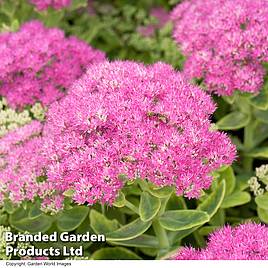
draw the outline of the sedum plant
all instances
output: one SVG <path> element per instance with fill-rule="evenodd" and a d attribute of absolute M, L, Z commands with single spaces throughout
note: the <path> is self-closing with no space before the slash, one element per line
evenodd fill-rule
<path fill-rule="evenodd" d="M 267 248 L 265 242 L 267 227 L 252 222 L 267 222 L 266 169 L 268 128 L 267 67 L 264 63 L 267 57 L 266 1 L 216 1 L 140 0 L 136 1 L 76 0 L 68 1 L 0 0 L 0 30 L 2 69 L 0 66 L 0 126 L 0 223 L 2 230 L 10 230 L 15 233 L 58 232 L 106 234 L 106 242 L 99 244 L 84 242 L 50 242 L 51 247 L 84 247 L 84 259 L 169 259 L 175 256 L 179 259 L 265 259 Z M 48 243 L 33 243 L 39 249 L 48 247 Z M 178 4 L 171 15 L 172 21 L 168 21 L 168 11 Z M 189 78 L 194 80 L 200 87 L 190 84 Z M 5 244 L 1 243 L 1 259 Z M 204 90 L 214 94 L 211 98 Z M 238 228 L 228 226 L 242 224 Z M 229 131 L 228 136 L 220 130 Z M 104 53 L 110 61 L 105 61 Z"/>
<path fill-rule="evenodd" d="M 250 191 L 252 191 L 255 197 L 255 202 L 257 206 L 257 210 L 259 218 L 265 223 L 268 223 L 268 209 L 267 205 L 268 199 L 268 170 L 268 165 L 263 165 L 257 168 L 256 169 L 256 176 L 251 177 L 249 181 L 248 182 L 250 187 Z"/>
<path fill-rule="evenodd" d="M 168 186 L 175 186 L 177 194 L 189 197 L 199 197 L 201 190 L 209 188 L 212 178 L 210 173 L 225 164 L 231 164 L 235 157 L 235 149 L 225 134 L 211 129 L 209 115 L 213 113 L 215 107 L 209 96 L 196 87 L 188 84 L 180 74 L 176 72 L 168 65 L 161 63 L 146 67 L 141 64 L 131 62 L 115 61 L 116 62 L 92 65 L 80 80 L 74 83 L 68 96 L 59 102 L 55 102 L 50 108 L 47 115 L 47 122 L 44 129 L 45 142 L 44 146 L 49 162 L 47 169 L 48 181 L 58 190 L 74 189 L 74 197 L 75 202 L 93 204 L 99 201 L 103 203 L 112 203 L 123 184 L 123 180 L 132 180 L 136 178 L 146 179 L 159 187 Z"/>
<path fill-rule="evenodd" d="M 265 70 L 261 63 L 267 61 L 268 52 L 267 51 L 267 34 L 266 32 L 268 23 L 267 14 L 268 6 L 267 1 L 259 0 L 253 2 L 249 0 L 231 0 L 219 1 L 209 0 L 203 1 L 194 0 L 190 1 L 185 1 L 177 6 L 171 14 L 171 18 L 174 22 L 174 39 L 181 45 L 182 51 L 186 54 L 187 58 L 184 68 L 184 72 L 191 78 L 196 78 L 203 79 L 209 91 L 214 92 L 219 95 L 232 95 L 235 90 L 254 93 L 258 92 L 262 86 Z"/>
<path fill-rule="evenodd" d="M 228 130 L 239 152 L 239 160 L 233 165 L 244 188 L 247 180 L 253 175 L 255 162 L 267 158 L 267 122 L 268 101 L 267 88 L 267 39 L 266 28 L 267 20 L 266 11 L 268 7 L 266 1 L 214 1 L 199 1 L 191 0 L 181 2 L 173 9 L 171 16 L 174 26 L 173 37 L 186 57 L 184 68 L 183 72 L 206 90 L 215 94 L 214 98 L 217 102 L 218 108 L 214 116 L 217 128 L 221 130 Z"/>
<path fill-rule="evenodd" d="M 182 239 L 193 233 L 197 243 L 202 244 L 203 238 L 195 231 L 204 224 L 211 221 L 221 206 L 226 208 L 237 205 L 228 195 L 234 191 L 235 184 L 232 169 L 221 166 L 231 164 L 235 157 L 235 148 L 225 134 L 214 129 L 209 117 L 215 109 L 214 104 L 209 96 L 196 86 L 190 85 L 181 74 L 168 65 L 163 63 L 146 66 L 142 64 L 128 61 L 117 61 L 93 64 L 81 79 L 74 83 L 66 97 L 50 106 L 44 126 L 37 121 L 9 133 L 1 139 L 1 145 L 4 164 L 0 173 L 1 185 L 1 201 L 9 222 L 17 231 L 42 232 L 51 230 L 68 231 L 80 231 L 91 230 L 97 233 L 105 233 L 108 244 L 122 246 L 135 247 L 145 254 L 159 258 L 163 258 L 179 247 Z M 183 196 L 188 198 L 201 197 L 200 202 L 194 202 L 195 209 L 188 208 Z M 93 259 L 109 253 L 113 249 L 108 248 L 92 254 Z M 218 178 L 211 191 L 203 192 L 211 186 L 213 177 Z M 226 191 L 226 184 L 233 188 Z M 235 194 L 244 195 L 237 190 Z M 213 171 L 221 167 L 218 173 Z M 25 164 L 31 158 L 30 164 Z"/>
<path fill-rule="evenodd" d="M 8 133 L 9 132 L 15 129 L 25 125 L 29 123 L 34 119 L 41 121 L 45 120 L 45 108 L 39 103 L 35 103 L 32 107 L 28 107 L 28 109 L 24 109 L 23 111 L 17 111 L 9 107 L 5 98 L 3 98 L 0 102 L 0 137 L 2 137 Z"/>
<path fill-rule="evenodd" d="M 206 248 L 201 250 L 196 250 L 192 248 L 184 248 L 180 250 L 178 254 L 175 258 L 178 260 L 247 260 L 268 260 L 268 227 L 264 225 L 251 223 L 247 223 L 234 227 L 227 226 L 216 231 L 210 235 L 208 244 Z"/>
<path fill-rule="evenodd" d="M 6 134 L 10 131 L 14 129 L 24 125 L 28 123 L 32 120 L 29 111 L 26 110 L 21 112 L 17 112 L 14 110 L 8 107 L 5 97 L 0 102 L 0 137 L 4 136 Z"/>
<path fill-rule="evenodd" d="M 46 28 L 40 21 L 31 21 L 23 25 L 18 32 L 12 33 L 4 33 L 0 35 L 1 45 L 0 57 L 2 62 L 0 73 L 1 84 L 0 87 L 0 94 L 6 98 L 11 107 L 16 107 L 20 108 L 26 105 L 33 105 L 37 100 L 46 106 L 64 95 L 64 91 L 79 77 L 90 63 L 96 62 L 104 60 L 104 53 L 93 49 L 85 43 L 74 37 L 65 38 L 63 31 L 55 28 L 51 29 Z"/>
<path fill-rule="evenodd" d="M 0 158 L 1 162 L 0 169 L 0 203 L 3 203 L 7 197 L 14 204 L 19 204 L 24 200 L 33 200 L 34 196 L 38 193 L 38 182 L 36 181 L 37 177 L 43 174 L 42 166 L 44 157 L 40 153 L 42 141 L 40 134 L 42 130 L 42 123 L 35 120 L 24 126 L 11 131 L 2 138 L 0 140 Z"/>
<path fill-rule="evenodd" d="M 9 228 L 11 227 L 7 227 L 0 225 L 0 239 L 1 237 L 0 242 L 0 260 L 7 260 L 11 259 L 11 256 L 6 256 L 5 251 L 6 251 L 6 247 L 13 244 L 12 242 L 6 242 L 4 238 L 5 232 L 12 230 Z"/>

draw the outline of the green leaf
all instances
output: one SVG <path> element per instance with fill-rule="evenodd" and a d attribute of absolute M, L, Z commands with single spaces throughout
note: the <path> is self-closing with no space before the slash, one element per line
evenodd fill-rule
<path fill-rule="evenodd" d="M 268 108 L 268 91 L 266 90 L 262 90 L 258 95 L 250 99 L 250 103 L 255 107 L 262 110 L 267 110 Z"/>
<path fill-rule="evenodd" d="M 203 236 L 207 236 L 213 232 L 220 227 L 218 226 L 203 226 L 205 227 L 201 227 L 198 231 L 199 234 Z"/>
<path fill-rule="evenodd" d="M 268 124 L 268 113 L 267 109 L 266 111 L 259 110 L 255 110 L 254 113 L 255 117 L 262 122 L 266 124 Z"/>
<path fill-rule="evenodd" d="M 234 136 L 230 135 L 231 140 L 233 144 L 234 146 L 235 144 L 236 149 L 239 151 L 244 151 L 245 147 L 243 143 L 241 141 L 237 136 Z"/>
<path fill-rule="evenodd" d="M 51 27 L 58 25 L 60 23 L 64 16 L 64 10 L 54 10 L 51 8 L 50 7 L 48 12 L 43 12 L 42 11 L 41 16 L 43 20 L 46 25 L 46 26 Z"/>
<path fill-rule="evenodd" d="M 242 173 L 244 174 L 240 174 L 236 176 L 236 184 L 235 191 L 242 191 L 248 188 L 249 186 L 248 181 L 251 175 L 252 174 Z"/>
<path fill-rule="evenodd" d="M 94 233 L 94 230 L 91 228 L 89 220 L 89 217 L 85 217 L 87 218 L 80 224 L 78 228 L 76 228 L 75 233 L 80 234 L 84 234 L 88 232 L 93 233 Z"/>
<path fill-rule="evenodd" d="M 159 35 L 162 37 L 169 36 L 172 32 L 172 30 L 173 26 L 171 22 L 167 22 L 169 23 L 165 23 L 167 24 L 165 25 L 160 29 L 159 30 Z M 171 41 L 170 38 L 169 40 Z"/>
<path fill-rule="evenodd" d="M 34 219 L 32 219 L 28 218 L 28 214 L 26 210 L 19 208 L 12 214 L 11 215 L 9 221 L 11 226 L 18 230 L 23 232 L 27 231 L 31 233 L 41 232 L 45 232 L 51 227 L 53 220 L 53 218 L 49 216 L 43 214 L 38 217 Z"/>
<path fill-rule="evenodd" d="M 232 167 L 228 167 L 228 168 L 221 172 L 220 174 L 220 178 L 224 180 L 225 180 L 226 184 L 226 190 L 225 194 L 227 195 L 231 194 L 234 190 L 235 188 L 236 180 Z"/>
<path fill-rule="evenodd" d="M 157 187 L 153 184 L 149 184 L 148 190 L 151 194 L 152 195 L 159 198 L 164 198 L 170 196 L 173 191 L 174 193 L 174 188 L 172 187 L 167 187 L 169 186 L 163 187 Z"/>
<path fill-rule="evenodd" d="M 10 26 L 11 31 L 14 32 L 19 30 L 20 25 L 18 20 L 16 19 L 14 20 L 12 20 L 12 22 Z"/>
<path fill-rule="evenodd" d="M 87 31 L 81 35 L 81 38 L 87 42 L 88 43 L 89 43 L 96 37 L 100 30 L 101 32 L 102 28 L 103 27 L 104 27 L 102 23 L 95 21 L 94 27 L 91 28 Z"/>
<path fill-rule="evenodd" d="M 7 214 L 6 214 L 1 215 L 0 213 L 0 225 L 6 225 L 6 223 L 8 218 Z"/>
<path fill-rule="evenodd" d="M 15 208 L 13 204 L 9 199 L 5 199 L 4 202 L 4 207 L 5 211 L 9 214 L 12 214 L 15 210 Z"/>
<path fill-rule="evenodd" d="M 16 10 L 17 5 L 12 1 L 10 0 L 6 0 L 1 3 L 1 12 L 5 13 L 10 19 L 12 18 Z"/>
<path fill-rule="evenodd" d="M 259 208 L 263 209 L 265 209 L 263 210 L 268 209 L 268 193 L 265 193 L 265 194 L 257 196 L 255 199 L 255 201 Z"/>
<path fill-rule="evenodd" d="M 174 257 L 177 254 L 180 247 L 178 246 L 173 247 L 168 249 L 161 249 L 158 251 L 157 258 L 155 259 L 160 260 L 171 260 L 173 256 Z"/>
<path fill-rule="evenodd" d="M 75 10 L 83 7 L 87 7 L 87 0 L 72 0 L 72 4 L 70 8 L 71 10 Z"/>
<path fill-rule="evenodd" d="M 263 141 L 268 138 L 268 125 L 261 122 L 255 122 L 256 125 L 254 129 L 253 144 L 254 147 L 256 147 Z"/>
<path fill-rule="evenodd" d="M 187 209 L 185 201 L 183 197 L 181 196 L 177 196 L 174 192 L 169 199 L 167 204 L 166 206 L 166 210 L 172 210 Z"/>
<path fill-rule="evenodd" d="M 129 186 L 125 186 L 122 190 L 124 192 L 125 196 L 130 195 L 139 195 L 137 196 L 141 195 L 142 192 L 140 188 L 136 185 L 133 184 Z M 132 181 L 131 182 L 132 184 Z"/>
<path fill-rule="evenodd" d="M 227 196 L 224 200 L 221 206 L 222 208 L 226 208 L 238 206 L 248 203 L 251 199 L 250 194 L 246 192 L 236 192 L 231 195 Z"/>
<path fill-rule="evenodd" d="M 117 220 L 119 224 L 123 225 L 126 224 L 126 215 L 123 215 L 125 214 L 121 212 L 121 209 L 123 208 L 119 208 L 119 209 L 115 207 L 111 206 L 112 207 L 108 206 L 105 206 L 105 209 L 104 214 L 108 219 L 113 220 L 113 219 Z M 116 230 L 118 228 L 117 226 Z"/>
<path fill-rule="evenodd" d="M 230 96 L 222 96 L 222 97 L 224 100 L 225 101 L 229 104 L 231 104 L 231 106 L 234 102 L 236 98 L 236 95 L 234 94 Z"/>
<path fill-rule="evenodd" d="M 261 221 L 267 224 L 268 224 L 268 209 L 263 209 L 259 207 L 257 209 L 258 215 Z"/>
<path fill-rule="evenodd" d="M 144 247 L 143 248 L 139 248 L 139 249 L 142 253 L 151 257 L 155 257 L 159 251 L 159 249 L 154 248 L 150 248 Z"/>
<path fill-rule="evenodd" d="M 246 114 L 242 113 L 238 111 L 235 111 L 225 116 L 217 122 L 216 126 L 217 124 L 218 129 L 223 130 L 232 130 L 239 129 L 244 127 L 249 123 L 250 119 L 250 117 Z"/>
<path fill-rule="evenodd" d="M 119 191 L 119 194 L 115 201 L 114 200 L 113 206 L 118 207 L 124 207 L 126 202 L 125 196 L 123 192 L 121 191 Z"/>
<path fill-rule="evenodd" d="M 76 206 L 71 209 L 67 210 L 66 210 L 60 213 L 59 214 L 57 217 L 57 226 L 60 231 L 71 231 L 75 229 L 84 221 L 88 214 L 89 208 L 84 206 Z"/>
<path fill-rule="evenodd" d="M 141 218 L 142 221 L 149 221 L 155 217 L 159 210 L 161 205 L 160 199 L 146 192 L 143 192 L 141 196 L 141 198 L 139 208 L 139 214 Z"/>
<path fill-rule="evenodd" d="M 107 241 L 118 241 L 129 240 L 137 237 L 141 235 L 148 230 L 151 225 L 151 223 L 150 221 L 144 222 L 139 218 L 137 218 L 137 219 L 128 224 L 123 226 L 119 229 L 113 232 L 108 233 L 106 236 Z"/>
<path fill-rule="evenodd" d="M 37 204 L 33 204 L 33 205 L 29 210 L 28 216 L 30 219 L 34 219 L 38 217 L 43 213 L 40 209 L 40 203 L 35 203 Z"/>
<path fill-rule="evenodd" d="M 205 200 L 205 201 L 200 204 L 197 208 L 199 210 L 206 212 L 211 217 L 209 218 L 213 217 L 220 207 L 224 199 L 225 194 L 226 186 L 225 180 L 224 180 L 220 182 L 216 190 L 211 193 Z"/>
<path fill-rule="evenodd" d="M 166 211 L 159 219 L 159 221 L 162 227 L 168 230 L 173 231 L 178 231 L 182 230 L 189 229 L 196 226 L 201 225 L 209 221 L 209 216 L 206 212 L 195 210 L 176 210 L 178 211 L 172 210 L 174 211 Z"/>
<path fill-rule="evenodd" d="M 69 197 L 73 197 L 73 196 L 75 192 L 75 190 L 73 189 L 69 189 L 64 192 L 63 193 L 64 196 Z"/>
<path fill-rule="evenodd" d="M 115 247 L 111 248 L 103 248 L 96 251 L 91 255 L 91 259 L 96 260 L 141 260 L 141 259 L 138 255 L 131 251 L 125 248 L 121 247 Z"/>
<path fill-rule="evenodd" d="M 221 208 L 220 208 L 214 216 L 210 219 L 209 224 L 213 226 L 219 226 L 224 225 L 225 221 L 225 210 Z"/>
<path fill-rule="evenodd" d="M 129 240 L 119 241 L 115 241 L 111 242 L 111 244 L 120 245 L 128 247 L 132 247 L 147 248 L 157 248 L 159 247 L 158 242 L 158 240 L 153 236 L 145 234 L 144 234 Z"/>
<path fill-rule="evenodd" d="M 268 147 L 263 147 L 261 148 L 257 148 L 248 153 L 247 155 L 255 158 L 268 158 Z"/>
<path fill-rule="evenodd" d="M 221 167 L 217 169 L 217 172 L 221 172 L 220 173 L 225 171 L 225 170 L 229 168 L 229 166 L 227 165 L 222 165 Z"/>
<path fill-rule="evenodd" d="M 90 221 L 90 225 L 93 230 L 98 234 L 104 234 L 112 232 L 118 229 L 119 228 L 119 224 L 117 220 L 113 219 L 113 220 L 108 219 L 102 214 L 95 210 L 91 209 L 89 216 Z"/>
<path fill-rule="evenodd" d="M 168 235 L 169 241 L 170 239 L 170 244 L 174 246 L 172 247 L 178 247 L 180 246 L 180 242 L 181 240 L 195 231 L 202 225 L 198 225 L 198 226 L 188 229 L 180 231 L 173 232 L 169 232 Z"/>
<path fill-rule="evenodd" d="M 173 5 L 177 4 L 182 0 L 170 0 L 168 1 L 169 5 Z"/>

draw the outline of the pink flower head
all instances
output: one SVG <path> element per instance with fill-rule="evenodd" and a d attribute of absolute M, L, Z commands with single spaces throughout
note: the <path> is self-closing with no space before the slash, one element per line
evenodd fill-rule
<path fill-rule="evenodd" d="M 187 57 L 185 65 L 185 74 L 190 78 L 203 78 L 208 90 L 219 95 L 230 95 L 236 90 L 253 93 L 257 92 L 261 89 L 265 72 L 261 63 L 268 60 L 268 1 L 264 0 L 258 0 L 254 1 L 248 0 L 190 0 L 178 5 L 172 12 L 171 17 L 174 23 L 174 38 L 181 47 L 183 52 Z"/>
<path fill-rule="evenodd" d="M 264 225 L 252 223 L 248 223 L 233 227 L 227 226 L 220 229 L 216 231 L 210 235 L 207 247 L 204 249 L 198 250 L 191 248 L 185 248 L 181 249 L 175 259 L 180 260 L 268 260 L 268 227 Z"/>
<path fill-rule="evenodd" d="M 33 200 L 39 190 L 38 184 L 36 180 L 38 176 L 45 174 L 43 169 L 46 161 L 41 152 L 43 140 L 40 136 L 42 129 L 41 123 L 37 121 L 32 121 L 31 123 L 8 133 L 7 135 L 0 139 L 0 202 L 1 204 L 4 198 L 10 198 L 11 201 L 17 204 L 25 200 Z"/>
<path fill-rule="evenodd" d="M 31 3 L 36 6 L 36 8 L 40 11 L 42 11 L 48 9 L 50 7 L 57 10 L 70 6 L 72 1 L 70 0 L 30 0 L 30 4 Z"/>
<path fill-rule="evenodd" d="M 59 191 L 74 189 L 74 200 L 79 203 L 112 202 L 117 195 L 118 189 L 122 188 L 122 183 L 118 178 L 118 174 L 125 174 L 129 179 L 138 178 L 147 179 L 159 186 L 176 186 L 178 195 L 184 194 L 188 197 L 198 197 L 201 189 L 210 187 L 212 178 L 209 173 L 224 164 L 231 164 L 235 157 L 235 149 L 227 136 L 223 133 L 211 130 L 210 115 L 215 111 L 215 106 L 210 97 L 197 87 L 187 83 L 181 74 L 172 69 L 169 65 L 162 63 L 147 66 L 129 61 L 116 61 L 111 63 L 107 62 L 92 65 L 81 79 L 74 83 L 68 95 L 58 102 L 52 104 L 48 112 L 46 125 L 43 132 L 46 137 L 44 150 L 49 160 L 48 171 L 48 181 Z"/>
<path fill-rule="evenodd" d="M 1 61 L 0 72 L 0 95 L 5 96 L 12 107 L 22 107 L 29 104 L 33 104 L 37 101 L 47 105 L 64 95 L 64 91 L 78 78 L 82 75 L 88 65 L 94 62 L 98 62 L 104 60 L 104 54 L 97 50 L 93 49 L 84 42 L 74 37 L 66 38 L 62 30 L 55 28 L 46 28 L 40 21 L 32 21 L 24 24 L 18 32 L 14 33 L 4 33 L 0 35 L 0 57 Z"/>

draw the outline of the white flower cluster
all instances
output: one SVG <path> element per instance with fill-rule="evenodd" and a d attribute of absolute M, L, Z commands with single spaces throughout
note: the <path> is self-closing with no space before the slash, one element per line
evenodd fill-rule
<path fill-rule="evenodd" d="M 263 165 L 258 168 L 256 168 L 256 176 L 251 177 L 248 182 L 250 189 L 254 194 L 255 196 L 262 195 L 263 195 L 265 191 L 268 191 L 268 165 Z M 262 184 L 266 185 L 267 186 L 262 186 Z"/>
<path fill-rule="evenodd" d="M 24 241 L 19 241 L 17 244 L 17 248 L 20 249 L 27 249 L 31 247 L 32 246 L 30 242 Z M 26 234 L 30 235 L 30 233 L 26 231 L 27 232 L 22 233 L 25 235 L 28 235 Z"/>
<path fill-rule="evenodd" d="M 0 260 L 9 260 L 11 257 L 11 255 L 7 256 L 6 253 L 6 247 L 12 244 L 14 244 L 14 242 L 6 242 L 5 238 L 4 240 L 5 232 L 10 231 L 10 227 L 8 227 L 0 226 Z"/>
<path fill-rule="evenodd" d="M 8 132 L 17 128 L 25 125 L 31 121 L 32 121 L 32 118 L 39 120 L 40 121 L 44 120 L 45 116 L 45 111 L 41 104 L 40 103 L 36 103 L 30 110 L 31 111 L 25 110 L 19 112 L 8 107 L 6 100 L 3 98 L 0 102 L 0 137 L 1 137 L 8 133 Z M 32 113 L 32 117 L 31 117 L 30 113 Z"/>
<path fill-rule="evenodd" d="M 45 118 L 45 110 L 41 104 L 39 103 L 35 103 L 30 110 L 33 115 L 34 118 L 40 121 L 43 121 Z"/>

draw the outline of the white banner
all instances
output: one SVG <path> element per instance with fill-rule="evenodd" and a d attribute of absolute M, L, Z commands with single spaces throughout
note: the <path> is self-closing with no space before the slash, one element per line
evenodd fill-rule
<path fill-rule="evenodd" d="M 81 268 L 86 267 L 95 268 L 114 268 L 112 267 L 121 268 L 148 268 L 152 267 L 157 268 L 174 268 L 227 268 L 225 267 L 232 268 L 242 267 L 244 268 L 249 267 L 268 268 L 268 261 L 178 261 L 162 260 L 158 261 L 154 260 L 138 260 L 134 261 L 122 260 L 109 260 L 83 261 L 70 261 L 66 260 L 48 261 L 41 261 L 31 260 L 23 261 L 19 261 L 0 261 L 0 267 L 3 268 L 7 267 L 11 268 L 16 267 L 53 267 L 70 267 L 74 268 L 78 267 Z"/>

